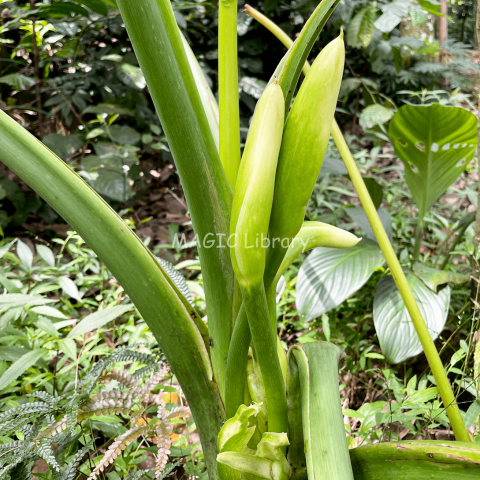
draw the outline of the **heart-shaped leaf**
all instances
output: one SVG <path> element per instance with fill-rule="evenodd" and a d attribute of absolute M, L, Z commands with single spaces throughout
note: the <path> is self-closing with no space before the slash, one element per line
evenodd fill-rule
<path fill-rule="evenodd" d="M 425 265 L 417 261 L 413 266 L 413 270 L 417 277 L 419 277 L 429 288 L 435 292 L 437 292 L 437 287 L 442 284 L 450 282 L 456 284 L 468 282 L 470 278 L 469 275 L 457 273 L 452 271 L 439 270 Z"/>
<path fill-rule="evenodd" d="M 445 107 L 439 104 L 433 104 L 426 106 L 406 105 L 400 108 L 392 119 L 389 128 L 389 135 L 397 155 L 405 165 L 405 177 L 414 199 L 420 211 L 421 218 L 463 171 L 474 156 L 477 144 L 477 118 L 470 112 L 462 108 L 454 107 Z"/>
<path fill-rule="evenodd" d="M 296 290 L 297 295 L 296 302 L 300 315 L 308 321 L 336 307 L 366 283 L 376 268 L 381 267 L 385 260 L 381 251 L 376 243 L 368 239 L 364 239 L 353 247 L 342 249 L 327 248 L 321 247 L 314 249 L 311 254 L 302 265 L 299 271 Z"/>
<path fill-rule="evenodd" d="M 374 323 L 383 353 L 389 363 L 399 363 L 422 352 L 422 346 L 399 291 L 392 276 L 386 276 L 379 281 L 374 300 Z M 450 287 L 446 287 L 437 294 L 431 290 L 410 270 L 404 269 L 406 277 L 432 338 L 436 339 L 443 329 L 447 318 L 451 292 Z"/>

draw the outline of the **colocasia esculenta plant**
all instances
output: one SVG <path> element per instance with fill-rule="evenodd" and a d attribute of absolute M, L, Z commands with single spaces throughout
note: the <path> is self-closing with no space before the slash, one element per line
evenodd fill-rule
<path fill-rule="evenodd" d="M 306 63 L 315 41 L 339 0 L 322 0 L 294 43 L 277 27 L 250 6 L 246 10 L 289 47 L 259 101 L 242 156 L 240 147 L 237 48 L 237 2 L 219 1 L 219 120 L 192 55 L 186 51 L 169 0 L 116 0 L 168 140 L 185 193 L 197 239 L 207 304 L 207 320 L 202 319 L 152 254 L 120 218 L 77 174 L 5 113 L 0 113 L 0 159 L 44 198 L 91 246 L 123 286 L 157 339 L 186 395 L 199 433 L 210 480 L 235 478 L 284 480 L 303 477 L 333 480 L 403 478 L 477 478 L 480 472 L 480 449 L 470 440 L 437 351 L 360 174 L 333 117 L 343 71 L 345 53 L 342 32 L 322 50 L 311 67 Z M 348 450 L 338 390 L 338 365 L 343 353 L 332 343 L 322 342 L 293 346 L 286 356 L 277 337 L 275 311 L 275 286 L 280 277 L 300 252 L 319 246 L 347 248 L 359 242 L 354 235 L 325 224 L 304 221 L 305 209 L 317 178 L 330 134 L 338 147 L 423 346 L 457 441 L 440 443 L 418 442 L 389 443 Z M 297 89 L 302 71 L 307 75 Z"/>

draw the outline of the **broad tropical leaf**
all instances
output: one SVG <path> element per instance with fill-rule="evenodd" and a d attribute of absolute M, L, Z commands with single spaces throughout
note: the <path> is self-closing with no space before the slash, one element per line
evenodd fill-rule
<path fill-rule="evenodd" d="M 351 207 L 344 210 L 349 216 L 352 220 L 352 221 L 356 223 L 359 228 L 365 232 L 366 237 L 376 242 L 377 240 L 375 235 L 371 227 L 364 209 L 361 207 Z M 384 208 L 380 207 L 377 212 L 381 221 L 390 240 L 392 242 L 393 235 L 392 218 L 388 211 Z"/>
<path fill-rule="evenodd" d="M 418 354 L 422 351 L 422 346 L 399 291 L 392 276 L 386 276 L 379 281 L 374 300 L 374 323 L 383 353 L 387 361 L 394 364 L 401 362 Z M 443 329 L 447 318 L 451 292 L 450 287 L 446 287 L 437 294 L 431 290 L 410 270 L 404 269 L 406 277 L 433 340 L 437 338 Z"/>
<path fill-rule="evenodd" d="M 445 107 L 439 104 L 434 104 L 427 106 L 406 105 L 400 108 L 391 121 L 389 129 L 389 135 L 397 155 L 405 165 L 405 178 L 422 217 L 428 210 L 465 169 L 474 156 L 477 144 L 477 119 L 472 113 L 462 108 L 454 107 Z"/>
<path fill-rule="evenodd" d="M 342 249 L 326 248 L 322 247 L 316 248 L 302 265 L 299 271 L 296 290 L 297 294 L 297 305 L 300 315 L 307 321 L 313 319 L 326 312 L 336 307 L 365 284 L 375 270 L 381 266 L 385 261 L 380 249 L 375 242 L 365 239 L 353 247 Z"/>

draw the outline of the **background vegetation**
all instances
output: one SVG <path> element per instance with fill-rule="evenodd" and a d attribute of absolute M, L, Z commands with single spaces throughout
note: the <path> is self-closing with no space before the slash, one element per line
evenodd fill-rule
<path fill-rule="evenodd" d="M 170 449 L 159 432 L 140 430 L 148 421 L 184 404 L 184 399 L 147 327 L 117 283 L 93 253 L 56 213 L 5 167 L 0 165 L 1 286 L 0 319 L 0 468 L 25 451 L 11 478 L 67 479 L 88 478 L 103 459 L 114 439 L 127 433 L 130 444 L 97 478 L 116 479 L 153 478 L 160 459 L 168 464 L 161 476 L 203 476 L 204 466 L 192 418 L 173 418 Z M 188 212 L 169 149 L 114 0 L 36 1 L 0 1 L 0 107 L 41 139 L 98 191 L 128 222 L 155 253 L 166 260 L 183 291 L 189 291 L 197 310 L 206 315 L 201 273 L 194 243 L 181 247 L 173 241 L 178 232 L 193 240 Z M 397 109 L 404 104 L 458 105 L 478 114 L 476 79 L 478 56 L 474 36 L 476 3 L 467 1 L 448 3 L 448 37 L 440 45 L 440 4 L 426 0 L 411 2 L 404 0 L 370 2 L 342 0 L 314 48 L 313 57 L 342 25 L 346 31 L 347 59 L 337 116 L 364 176 L 368 177 L 402 264 L 410 267 L 418 212 L 404 177 L 404 167 L 388 141 L 387 124 Z M 339 380 L 346 431 L 351 446 L 388 439 L 451 438 L 448 422 L 423 353 L 396 364 L 387 361 L 374 328 L 373 315 L 375 287 L 387 274 L 380 261 L 357 291 L 330 310 L 312 316 L 300 304 L 303 256 L 288 270 L 278 296 L 278 326 L 284 346 L 322 339 L 334 342 L 347 352 Z M 477 265 L 473 221 L 477 203 L 477 165 L 473 162 L 426 215 L 420 258 L 426 265 L 469 277 Z M 445 287 L 452 289 L 445 327 L 436 343 L 471 432 L 479 439 L 479 325 L 476 299 L 477 279 Z M 238 21 L 242 136 L 245 140 L 255 104 L 285 49 L 267 31 L 243 13 Z M 308 219 L 326 222 L 368 237 L 368 225 L 356 209 L 360 205 L 332 142 L 307 211 Z M 215 3 L 173 1 L 178 24 L 200 63 L 213 90 L 217 92 L 217 16 Z M 268 0 L 252 6 L 266 12 L 294 39 L 317 2 Z M 111 404 L 96 416 L 80 419 L 78 411 L 99 401 L 119 383 L 133 392 L 128 407 Z M 61 432 L 53 432 L 56 449 L 40 441 L 39 448 L 26 452 L 26 446 L 45 427 L 66 418 Z"/>

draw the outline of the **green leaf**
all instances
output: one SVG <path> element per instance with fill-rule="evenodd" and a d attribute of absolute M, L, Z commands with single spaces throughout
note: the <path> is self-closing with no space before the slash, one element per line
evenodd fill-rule
<path fill-rule="evenodd" d="M 44 136 L 43 141 L 47 147 L 64 160 L 70 157 L 75 153 L 83 146 L 83 142 L 78 136 L 74 135 L 51 134 Z"/>
<path fill-rule="evenodd" d="M 422 7 L 422 9 L 434 15 L 439 16 L 444 16 L 444 15 L 440 13 L 441 3 L 435 0 L 417 0 L 418 4 Z"/>
<path fill-rule="evenodd" d="M 110 127 L 110 133 L 112 138 L 115 142 L 120 144 L 137 145 L 141 139 L 141 135 L 134 129 L 126 125 L 114 125 Z"/>
<path fill-rule="evenodd" d="M 100 0 L 74 0 L 75 2 L 84 6 L 101 15 L 108 15 L 108 9 L 106 5 Z"/>
<path fill-rule="evenodd" d="M 349 451 L 356 480 L 380 480 L 395 479 L 422 480 L 426 479 L 445 480 L 477 480 L 480 470 L 480 445 L 471 442 L 410 440 L 399 442 L 384 442 L 372 445 L 365 445 L 358 448 L 354 448 Z"/>
<path fill-rule="evenodd" d="M 36 246 L 37 253 L 39 254 L 39 255 L 49 266 L 54 267 L 55 265 L 55 258 L 53 253 L 51 249 L 45 245 L 40 244 Z"/>
<path fill-rule="evenodd" d="M 477 118 L 470 112 L 460 107 L 445 107 L 439 104 L 433 104 L 426 106 L 405 105 L 399 109 L 390 122 L 389 133 L 395 152 L 405 165 L 405 178 L 422 218 L 428 210 L 457 178 L 465 169 L 474 156 L 477 144 Z"/>
<path fill-rule="evenodd" d="M 382 14 L 375 22 L 374 26 L 379 30 L 384 33 L 388 33 L 392 31 L 401 21 L 402 17 L 391 11 L 387 11 Z"/>
<path fill-rule="evenodd" d="M 378 182 L 377 182 L 372 178 L 364 178 L 364 182 L 367 188 L 369 194 L 373 202 L 376 209 L 379 209 L 383 199 L 383 189 Z"/>
<path fill-rule="evenodd" d="M 69 278 L 65 276 L 64 276 L 60 278 L 59 282 L 60 286 L 62 289 L 63 293 L 67 296 L 75 299 L 80 302 L 82 301 L 82 297 L 79 292 L 77 287 L 73 281 Z"/>
<path fill-rule="evenodd" d="M 12 362 L 16 361 L 28 352 L 28 350 L 24 348 L 13 346 L 0 346 L 0 360 Z"/>
<path fill-rule="evenodd" d="M 399 363 L 422 352 L 422 346 L 399 291 L 392 276 L 386 276 L 380 280 L 375 294 L 373 315 L 375 327 L 383 353 L 389 363 Z M 407 280 L 433 340 L 437 338 L 443 329 L 447 318 L 451 292 L 450 287 L 446 287 L 437 294 L 433 292 L 410 270 L 404 269 Z"/>
<path fill-rule="evenodd" d="M 289 454 L 293 467 L 297 469 L 306 461 L 308 479 L 332 479 L 353 480 L 353 476 L 342 413 L 338 384 L 338 364 L 344 353 L 335 345 L 327 342 L 315 342 L 292 347 L 288 353 L 289 371 L 288 387 L 289 407 L 289 425 L 291 446 Z"/>
<path fill-rule="evenodd" d="M 339 159 L 330 156 L 327 151 L 321 166 L 320 175 L 328 174 L 332 174 L 347 175 L 348 172 L 343 162 Z"/>
<path fill-rule="evenodd" d="M 417 277 L 419 277 L 432 291 L 437 292 L 438 285 L 449 283 L 459 284 L 468 282 L 470 279 L 469 275 L 462 274 L 451 271 L 440 270 L 424 265 L 417 261 L 413 266 L 413 271 Z"/>
<path fill-rule="evenodd" d="M 376 126 L 380 126 L 385 124 L 393 117 L 394 111 L 379 104 L 374 104 L 367 107 L 360 113 L 359 122 L 364 131 L 368 130 Z"/>
<path fill-rule="evenodd" d="M 348 27 L 346 40 L 348 45 L 355 47 L 361 46 L 365 48 L 370 44 L 375 28 L 375 23 L 377 7 L 373 4 L 360 10 L 351 21 Z"/>
<path fill-rule="evenodd" d="M 48 351 L 44 349 L 37 349 L 29 352 L 24 355 L 13 363 L 3 374 L 0 378 L 0 391 L 4 390 L 10 383 L 14 381 L 39 360 L 48 354 Z"/>
<path fill-rule="evenodd" d="M 401 405 L 409 405 L 428 402 L 432 400 L 438 396 L 439 392 L 437 387 L 432 387 L 417 391 L 408 397 Z"/>
<path fill-rule="evenodd" d="M 368 239 L 364 239 L 356 245 L 347 249 L 319 248 L 313 250 L 307 259 L 302 265 L 299 271 L 296 288 L 297 296 L 296 300 L 299 313 L 306 321 L 310 320 L 336 307 L 365 284 L 376 269 L 382 266 L 385 261 L 382 253 L 376 243 Z"/>
<path fill-rule="evenodd" d="M 0 83 L 7 84 L 11 86 L 16 90 L 24 90 L 30 87 L 35 84 L 35 80 L 22 74 L 14 73 L 0 77 Z"/>
<path fill-rule="evenodd" d="M 49 5 L 40 6 L 43 16 L 57 18 L 61 18 L 68 15 L 74 14 L 78 14 L 84 16 L 88 16 L 88 11 L 84 8 L 79 5 L 69 2 L 59 3 L 61 2 L 56 2 L 55 4 Z"/>
<path fill-rule="evenodd" d="M 468 429 L 479 419 L 480 415 L 480 398 L 477 398 L 470 406 L 464 416 L 464 420 L 466 428 Z"/>
<path fill-rule="evenodd" d="M 76 338 L 86 333 L 100 328 L 127 312 L 135 310 L 133 305 L 118 305 L 120 306 L 115 306 L 101 310 L 87 316 L 71 330 L 67 336 L 67 338 Z"/>
<path fill-rule="evenodd" d="M 295 89 L 303 67 L 309 55 L 318 36 L 339 2 L 339 0 L 322 0 L 305 24 L 295 42 L 290 49 L 286 56 L 284 64 L 279 75 L 279 83 L 285 96 L 286 118 L 288 113 Z"/>
<path fill-rule="evenodd" d="M 73 339 L 69 338 L 65 338 L 67 339 L 62 339 L 58 340 L 59 349 L 68 357 L 72 359 L 72 360 L 76 360 L 76 345 Z"/>
<path fill-rule="evenodd" d="M 16 307 L 22 307 L 29 306 L 42 305 L 50 303 L 54 303 L 56 300 L 44 298 L 40 296 L 33 295 L 13 294 L 5 294 L 0 296 L 0 310 L 5 310 L 9 308 Z"/>
<path fill-rule="evenodd" d="M 32 267 L 33 258 L 33 254 L 29 246 L 28 246 L 18 238 L 17 245 L 17 255 L 19 258 L 23 267 L 28 271 L 30 271 Z"/>
<path fill-rule="evenodd" d="M 204 242 L 221 234 L 228 237 L 232 195 L 189 63 L 172 8 L 171 2 L 167 0 L 142 0 L 142 8 L 138 8 L 137 2 L 118 0 L 118 4 L 130 38 L 164 130 L 185 192 L 194 230 L 198 236 L 199 254 L 202 267 L 206 300 L 209 306 L 208 321 L 209 332 L 215 346 L 211 351 L 211 359 L 220 395 L 224 397 L 226 367 L 231 331 L 234 296 L 234 278 L 229 249 L 221 248 L 207 248 Z M 202 439 L 203 449 L 210 475 L 215 468 L 213 442 Z M 212 421 L 206 417 L 202 419 L 194 418 L 202 438 L 202 425 L 209 425 L 208 431 L 211 435 L 215 428 Z"/>
<path fill-rule="evenodd" d="M 151 253 L 108 204 L 70 168 L 4 112 L 0 111 L 0 160 L 28 184 L 57 211 L 96 253 L 123 287 L 159 342 L 160 347 L 174 371 L 190 405 L 201 438 L 204 451 L 210 454 L 209 468 L 215 473 L 214 459 L 216 454 L 215 442 L 222 419 L 222 408 L 216 387 L 213 383 L 213 374 L 206 346 L 193 320 L 159 268 L 157 262 Z M 25 296 L 0 295 L 0 309 L 15 306 L 15 301 L 25 300 Z M 191 151 L 200 152 L 207 139 L 203 137 L 197 148 L 193 148 L 190 141 L 186 142 L 187 130 L 182 137 L 189 155 L 189 168 L 193 170 Z M 34 299 L 34 306 L 56 301 L 33 296 L 26 296 L 26 304 Z M 199 207 L 204 210 L 214 209 L 206 199 Z M 218 269 L 219 275 L 224 285 L 228 282 L 223 269 Z M 195 177 L 201 191 L 208 190 L 199 179 L 198 171 Z M 226 310 L 228 315 L 219 316 L 223 320 L 231 315 L 231 303 Z M 202 164 L 205 168 L 206 155 L 202 155 Z M 211 231 L 212 222 L 207 222 L 206 228 Z M 205 280 L 207 267 L 201 271 Z M 142 30 L 149 21 L 141 22 Z M 161 82 L 165 89 L 165 78 Z M 212 315 L 209 310 L 209 324 Z M 223 322 L 228 324 L 230 334 L 230 322 Z M 211 189 L 205 195 L 212 194 Z M 155 36 L 151 34 L 149 41 Z"/>
<path fill-rule="evenodd" d="M 57 328 L 56 329 L 54 325 L 48 318 L 42 317 L 40 317 L 38 321 L 37 321 L 35 325 L 42 330 L 49 336 L 56 338 L 59 336 Z"/>
<path fill-rule="evenodd" d="M 142 72 L 140 68 L 127 63 L 116 64 L 116 72 L 117 76 L 123 83 L 129 87 L 134 88 L 139 90 L 143 90 L 146 86 L 146 82 Z"/>

